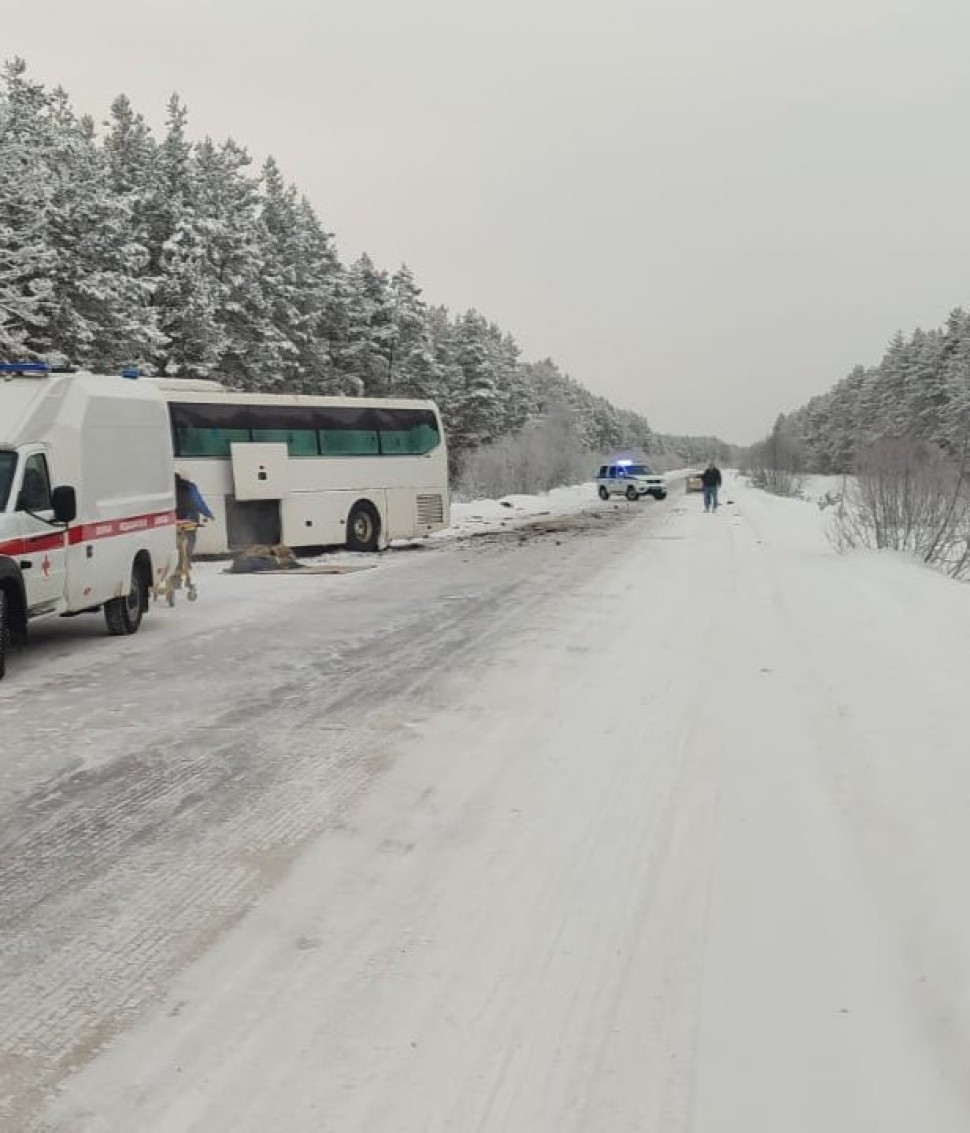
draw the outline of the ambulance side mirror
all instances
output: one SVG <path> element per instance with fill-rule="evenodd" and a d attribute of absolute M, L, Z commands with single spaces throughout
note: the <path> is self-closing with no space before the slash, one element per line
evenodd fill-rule
<path fill-rule="evenodd" d="M 52 490 L 52 505 L 55 522 L 62 524 L 69 524 L 76 518 L 77 510 L 76 492 L 73 486 L 58 486 Z"/>

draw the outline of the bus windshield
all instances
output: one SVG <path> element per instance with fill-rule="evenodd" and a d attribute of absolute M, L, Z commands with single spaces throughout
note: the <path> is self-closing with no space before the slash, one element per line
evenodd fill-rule
<path fill-rule="evenodd" d="M 9 450 L 0 450 L 0 511 L 6 510 L 9 495 L 17 464 L 17 453 Z"/>

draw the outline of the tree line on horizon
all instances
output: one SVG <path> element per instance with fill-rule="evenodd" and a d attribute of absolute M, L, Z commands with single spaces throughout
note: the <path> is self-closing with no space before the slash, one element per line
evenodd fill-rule
<path fill-rule="evenodd" d="M 870 367 L 856 366 L 846 377 L 793 412 L 778 418 L 770 435 L 748 454 L 748 462 L 793 472 L 848 473 L 855 470 L 864 454 L 879 442 L 911 442 L 939 452 L 952 460 L 963 460 L 970 440 L 970 315 L 959 307 L 951 311 L 944 326 L 926 331 L 919 328 L 907 337 L 900 331 L 893 336 L 880 363 Z"/>
<path fill-rule="evenodd" d="M 136 365 L 145 373 L 221 380 L 234 388 L 253 391 L 432 398 L 439 404 L 456 454 L 514 435 L 553 410 L 568 412 L 577 444 L 592 454 L 629 446 L 675 461 L 724 447 L 714 438 L 663 438 L 641 414 L 618 408 L 563 372 L 551 358 L 525 361 L 514 338 L 475 309 L 455 313 L 427 302 L 407 265 L 388 273 L 365 254 L 345 266 L 313 207 L 270 158 L 256 171 L 246 149 L 233 140 L 189 140 L 186 108 L 177 95 L 170 98 L 160 139 L 122 93 L 99 130 L 91 116 L 77 116 L 64 89 L 49 89 L 29 77 L 23 59 L 6 62 L 0 80 L 0 360 L 40 359 L 105 372 Z"/>

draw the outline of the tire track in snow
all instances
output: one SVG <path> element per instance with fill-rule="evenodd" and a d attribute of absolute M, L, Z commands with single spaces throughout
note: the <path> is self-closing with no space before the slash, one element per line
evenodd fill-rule
<path fill-rule="evenodd" d="M 311 651 L 300 663 L 281 663 L 270 676 L 271 687 L 253 694 L 252 657 L 265 652 L 266 641 L 235 638 L 241 682 L 235 685 L 218 642 L 198 642 L 202 670 L 231 704 L 213 719 L 199 718 L 195 693 L 184 698 L 194 709 L 180 730 L 164 734 L 164 717 L 177 715 L 187 672 L 173 680 L 156 713 L 113 739 L 119 756 L 43 785 L 5 818 L 0 853 L 0 1110 L 5 1128 L 19 1129 L 56 1079 L 87 1061 L 161 995 L 172 976 L 226 931 L 266 889 L 276 884 L 307 839 L 344 825 L 387 765 L 390 739 L 405 720 L 419 721 L 454 692 L 444 671 L 473 665 L 511 631 L 526 608 L 534 619 L 546 598 L 530 567 L 538 560 L 546 575 L 568 580 L 580 561 L 597 563 L 609 548 L 576 544 L 567 551 L 540 547 L 474 557 L 475 566 L 487 565 L 481 592 L 464 579 L 453 602 L 440 603 L 442 588 L 454 589 L 451 571 L 438 571 L 419 587 L 419 603 L 340 646 Z M 156 657 L 150 670 L 135 671 L 125 680 L 124 703 L 158 704 Z M 305 631 L 291 619 L 269 634 L 280 645 Z M 46 742 L 57 742 L 57 724 L 48 719 Z M 80 681 L 73 706 L 85 697 Z"/>
<path fill-rule="evenodd" d="M 245 928 L 262 944 L 258 955 L 235 933 L 172 991 L 185 1010 L 176 1022 L 154 1021 L 88 1073 L 51 1129 L 66 1130 L 83 1118 L 96 1133 L 137 1128 L 144 1133 L 255 1133 L 277 1125 L 291 1133 L 333 1128 L 345 1133 L 528 1130 L 532 1133 L 690 1129 L 694 1102 L 697 1023 L 702 1004 L 709 893 L 718 790 L 717 706 L 683 671 L 684 656 L 703 656 L 725 611 L 719 595 L 694 597 L 689 586 L 655 610 L 651 655 L 664 679 L 647 683 L 634 661 L 643 647 L 629 603 L 644 602 L 641 561 L 630 556 L 578 589 L 568 616 L 554 627 L 535 623 L 495 651 L 479 682 L 462 690 L 462 712 L 428 722 L 425 734 L 348 824 L 312 847 L 277 896 Z M 617 668 L 613 684 L 599 680 L 582 713 L 575 706 L 604 663 Z M 542 688 L 529 713 L 501 711 L 517 694 Z M 183 1067 L 177 1096 L 167 1086 L 176 1067 Z M 672 563 L 658 551 L 656 565 L 662 574 Z M 685 619 L 696 601 L 702 615 Z"/>

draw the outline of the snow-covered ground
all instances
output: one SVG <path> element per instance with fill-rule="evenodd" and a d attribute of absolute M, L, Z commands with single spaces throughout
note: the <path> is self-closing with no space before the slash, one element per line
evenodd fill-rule
<path fill-rule="evenodd" d="M 970 1126 L 970 907 L 961 899 L 964 862 L 970 858 L 970 778 L 965 690 L 970 680 L 970 591 L 896 556 L 836 555 L 825 537 L 826 515 L 808 501 L 774 499 L 728 479 L 721 513 L 704 516 L 697 496 L 674 492 L 665 504 L 556 512 L 581 523 L 506 530 L 506 513 L 471 504 L 458 522 L 495 527 L 382 557 L 378 568 L 344 576 L 235 578 L 204 567 L 200 603 L 157 614 L 137 646 L 64 637 L 35 647 L 52 668 L 18 658 L 2 691 L 4 750 L 0 757 L 0 1128 L 78 1133 L 471 1133 L 819 1133 L 964 1133 Z M 197 617 L 206 630 L 188 639 L 179 627 Z"/>
<path fill-rule="evenodd" d="M 263 623 L 297 604 L 323 602 L 357 590 L 359 573 L 378 570 L 382 577 L 416 553 L 437 547 L 458 548 L 483 536 L 501 536 L 520 529 L 538 530 L 556 520 L 623 518 L 634 507 L 650 508 L 650 500 L 633 506 L 624 501 L 601 503 L 591 482 L 532 496 L 515 496 L 453 504 L 451 527 L 423 541 L 395 545 L 387 555 L 377 556 L 337 551 L 302 560 L 306 566 L 330 566 L 348 574 L 321 575 L 297 571 L 266 574 L 231 574 L 227 561 L 201 561 L 193 568 L 199 599 L 191 606 L 182 593 L 177 594 L 174 610 L 156 603 L 138 636 L 122 641 L 106 639 L 100 615 L 43 623 L 34 629 L 32 647 L 11 659 L 8 679 L 0 684 L 0 721 L 21 716 L 24 682 L 79 679 L 89 661 L 144 659 L 164 672 L 172 663 L 164 654 L 171 649 L 176 657 L 212 633 L 239 633 L 244 626 Z M 6 775 L 0 758 L 0 784 Z"/>
<path fill-rule="evenodd" d="M 597 496 L 595 483 L 590 483 L 560 488 L 538 495 L 510 495 L 498 500 L 481 500 L 452 503 L 452 529 L 435 535 L 435 539 L 447 539 L 476 534 L 483 531 L 496 531 L 508 526 L 526 524 L 539 518 L 573 515 L 601 506 Z"/>

